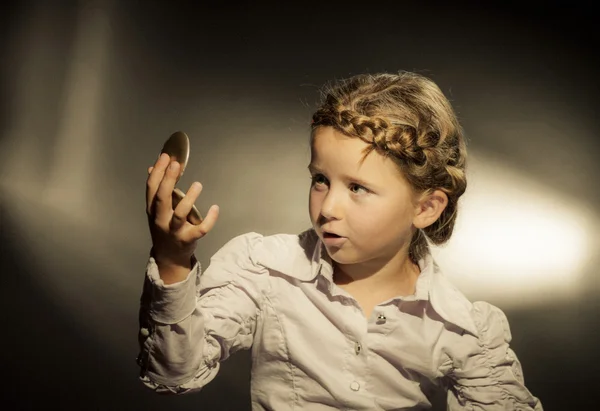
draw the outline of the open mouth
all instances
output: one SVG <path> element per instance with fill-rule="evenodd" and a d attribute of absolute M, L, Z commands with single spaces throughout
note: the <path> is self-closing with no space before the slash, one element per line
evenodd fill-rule
<path fill-rule="evenodd" d="M 340 238 L 342 237 L 336 234 L 325 232 L 323 234 L 324 239 L 325 238 Z"/>

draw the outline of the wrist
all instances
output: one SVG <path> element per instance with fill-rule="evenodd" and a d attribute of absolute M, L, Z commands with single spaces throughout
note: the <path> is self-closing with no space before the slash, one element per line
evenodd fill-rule
<path fill-rule="evenodd" d="M 159 267 L 168 268 L 184 268 L 191 269 L 195 262 L 195 259 L 193 254 L 190 256 L 173 256 L 171 255 L 167 256 L 156 252 L 153 246 L 150 253 L 150 256 L 153 257 L 156 263 Z"/>

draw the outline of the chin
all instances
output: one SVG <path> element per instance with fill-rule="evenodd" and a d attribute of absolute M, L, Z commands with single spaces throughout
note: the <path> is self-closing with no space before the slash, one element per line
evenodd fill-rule
<path fill-rule="evenodd" d="M 352 253 L 349 253 L 348 251 L 338 248 L 330 248 L 324 247 L 327 253 L 331 260 L 338 264 L 346 265 L 355 263 L 360 262 L 360 258 Z"/>

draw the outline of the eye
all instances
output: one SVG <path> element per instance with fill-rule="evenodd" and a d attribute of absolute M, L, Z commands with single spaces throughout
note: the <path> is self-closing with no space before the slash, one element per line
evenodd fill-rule
<path fill-rule="evenodd" d="M 323 185 L 328 183 L 327 179 L 321 174 L 316 174 L 311 176 L 312 185 Z"/>
<path fill-rule="evenodd" d="M 350 190 L 354 193 L 358 194 L 361 193 L 366 193 L 370 191 L 366 188 L 358 184 L 354 183 L 353 182 L 350 186 Z"/>

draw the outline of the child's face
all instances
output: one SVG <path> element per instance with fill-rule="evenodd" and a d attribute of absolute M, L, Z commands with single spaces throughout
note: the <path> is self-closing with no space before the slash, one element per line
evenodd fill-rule
<path fill-rule="evenodd" d="M 310 191 L 309 202 L 309 210 L 312 223 L 332 259 L 340 264 L 352 264 L 397 257 L 407 252 L 413 230 L 413 220 L 417 212 L 414 192 L 393 161 L 374 151 L 369 154 L 361 165 L 361 160 L 364 156 L 364 150 L 368 145 L 360 139 L 348 137 L 330 127 L 321 127 L 315 131 L 311 151 L 311 163 L 309 167 L 313 180 Z"/>

